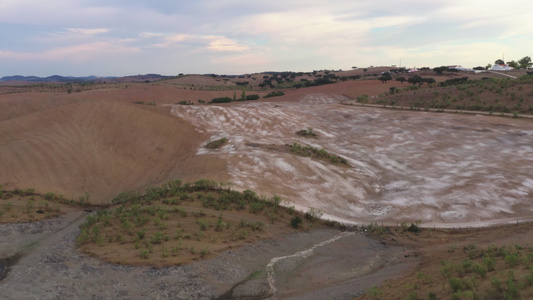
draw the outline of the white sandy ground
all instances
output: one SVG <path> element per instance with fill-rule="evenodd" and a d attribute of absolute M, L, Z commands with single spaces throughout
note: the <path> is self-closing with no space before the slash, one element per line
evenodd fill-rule
<path fill-rule="evenodd" d="M 285 203 L 304 211 L 311 207 L 323 212 L 325 218 L 351 223 L 383 222 L 387 224 L 420 220 L 427 226 L 480 226 L 529 218 L 533 213 L 533 124 L 529 121 L 484 116 L 386 110 L 366 107 L 353 107 L 340 104 L 345 97 L 315 93 L 293 102 L 250 102 L 227 106 L 173 106 L 172 113 L 193 123 L 199 132 L 207 132 L 211 137 L 206 143 L 221 137 L 229 137 L 229 144 L 218 150 L 198 149 L 198 155 L 216 153 L 228 160 L 228 171 L 235 189 L 252 189 L 262 194 L 281 196 Z M 333 165 L 327 162 L 280 152 L 247 146 L 249 142 L 265 144 L 310 144 L 346 158 L 351 166 Z M 298 136 L 294 132 L 311 127 L 319 134 L 318 140 Z"/>

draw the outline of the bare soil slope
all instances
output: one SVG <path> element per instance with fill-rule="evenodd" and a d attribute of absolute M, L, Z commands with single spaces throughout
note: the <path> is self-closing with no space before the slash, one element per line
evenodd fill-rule
<path fill-rule="evenodd" d="M 76 198 L 88 191 L 92 202 L 97 204 L 108 201 L 119 192 L 161 182 L 176 177 L 186 178 L 211 174 L 218 177 L 216 173 L 225 170 L 225 164 L 214 157 L 202 157 L 203 162 L 195 163 L 195 152 L 199 142 L 204 139 L 188 123 L 173 116 L 160 108 L 102 101 L 69 101 L 72 103 L 63 105 L 51 104 L 47 108 L 31 112 L 39 104 L 30 105 L 25 115 L 23 109 L 19 109 L 19 115 L 13 118 L 4 117 L 0 127 L 0 164 L 2 168 L 0 180 L 4 185 L 4 189 L 25 188 L 30 187 L 42 192 L 52 192 L 63 195 L 67 198 Z"/>

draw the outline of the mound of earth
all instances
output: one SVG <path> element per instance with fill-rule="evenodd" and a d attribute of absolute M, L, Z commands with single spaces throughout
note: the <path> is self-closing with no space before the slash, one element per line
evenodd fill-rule
<path fill-rule="evenodd" d="M 17 188 L 33 188 L 43 193 L 52 192 L 76 199 L 87 192 L 92 203 L 98 204 L 106 202 L 121 191 L 130 190 L 175 178 L 190 178 L 212 176 L 218 179 L 224 179 L 225 163 L 215 157 L 196 157 L 195 153 L 199 143 L 205 139 L 189 123 L 170 115 L 166 109 L 155 107 L 104 101 L 91 101 L 85 100 L 59 105 L 50 104 L 46 109 L 31 110 L 39 105 L 35 103 L 25 112 L 21 110 L 18 116 L 2 119 L 0 129 L 0 164 L 2 168 L 0 179 L 6 190 Z"/>

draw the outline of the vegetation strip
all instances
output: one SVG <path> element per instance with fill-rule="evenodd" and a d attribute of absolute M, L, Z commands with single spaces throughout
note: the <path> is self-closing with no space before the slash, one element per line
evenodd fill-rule
<path fill-rule="evenodd" d="M 209 180 L 200 180 L 193 183 L 182 184 L 180 180 L 174 180 L 157 187 L 148 188 L 144 194 L 133 192 L 122 193 L 112 200 L 112 206 L 87 217 L 87 221 L 80 226 L 81 231 L 75 244 L 84 251 L 112 262 L 123 264 L 147 264 L 160 266 L 180 264 L 209 257 L 214 253 L 260 239 L 271 237 L 274 232 L 289 232 L 301 229 L 310 229 L 317 226 L 338 226 L 333 222 L 317 222 L 322 213 L 311 208 L 306 214 L 297 213 L 293 207 L 281 207 L 281 198 L 276 196 L 270 197 L 258 196 L 255 192 L 248 190 L 241 192 L 231 190 L 227 185 Z"/>
<path fill-rule="evenodd" d="M 472 242 L 468 242 L 461 246 L 450 243 L 447 248 L 441 249 L 440 243 L 448 238 L 457 238 L 462 235 L 464 241 L 468 241 L 472 238 L 472 234 L 466 231 L 453 230 L 451 234 L 445 233 L 451 231 L 417 227 L 420 223 L 409 225 L 404 221 L 400 227 L 384 227 L 374 223 L 364 228 L 370 234 L 384 242 L 395 242 L 399 239 L 401 243 L 416 244 L 421 243 L 426 245 L 432 241 L 437 245 L 422 251 L 426 256 L 413 274 L 393 282 L 387 282 L 381 286 L 375 286 L 365 292 L 364 299 L 416 299 L 531 299 L 533 295 L 533 247 L 520 245 L 512 243 L 497 246 L 493 244 L 483 247 Z M 520 231 L 531 226 L 527 224 L 522 224 L 519 229 L 517 224 L 515 231 Z M 422 250 L 424 246 L 414 246 Z M 415 255 L 419 254 L 418 250 Z"/>
<path fill-rule="evenodd" d="M 363 104 L 372 104 L 390 106 L 408 107 L 412 110 L 426 110 L 435 109 L 442 112 L 453 110 L 485 111 L 490 114 L 511 114 L 515 117 L 533 114 L 533 76 L 525 75 L 516 79 L 504 78 L 486 78 L 478 80 L 471 80 L 467 77 L 452 78 L 439 83 L 428 83 L 427 88 L 420 89 L 424 78 L 412 77 L 407 81 L 413 85 L 402 88 L 391 87 L 389 92 L 372 99 L 365 95 L 357 97 L 356 102 Z"/>
<path fill-rule="evenodd" d="M 287 145 L 291 152 L 302 156 L 315 157 L 320 159 L 327 160 L 334 164 L 338 163 L 348 165 L 348 161 L 344 158 L 340 156 L 333 154 L 328 153 L 325 149 L 319 149 L 309 145 L 303 146 L 297 143 L 293 143 L 292 145 Z"/>

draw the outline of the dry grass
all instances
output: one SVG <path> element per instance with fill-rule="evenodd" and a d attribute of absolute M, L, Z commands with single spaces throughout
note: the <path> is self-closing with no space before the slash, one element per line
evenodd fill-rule
<path fill-rule="evenodd" d="M 427 108 L 455 110 L 465 110 L 484 111 L 496 114 L 503 113 L 533 114 L 533 76 L 526 76 L 519 79 L 499 78 L 483 79 L 479 76 L 470 76 L 470 80 L 463 84 L 441 87 L 439 85 L 419 87 L 406 84 L 403 87 L 397 88 L 397 93 L 387 93 L 387 95 L 373 99 L 370 103 L 410 107 L 416 110 L 423 110 Z M 453 77 L 458 78 L 464 74 Z"/>
<path fill-rule="evenodd" d="M 80 233 L 77 243 L 81 250 L 92 255 L 117 264 L 162 266 L 184 264 L 197 260 L 209 258 L 225 250 L 237 247 L 263 239 L 276 237 L 297 230 L 316 228 L 325 226 L 310 214 L 306 217 L 292 209 L 279 206 L 281 200 L 277 197 L 270 198 L 260 197 L 248 190 L 243 193 L 230 190 L 210 181 L 200 180 L 194 184 L 176 185 L 176 181 L 172 181 L 160 188 L 149 188 L 144 195 L 137 195 L 133 193 L 123 194 L 113 200 L 117 204 L 107 209 L 98 211 L 95 215 L 89 216 Z M 291 227 L 292 219 L 298 219 L 302 222 Z"/>
<path fill-rule="evenodd" d="M 414 250 L 422 260 L 418 266 L 404 277 L 396 280 L 388 281 L 382 285 L 368 290 L 365 295 L 357 299 L 530 299 L 533 295 L 533 248 L 531 247 L 533 227 L 532 222 L 514 225 L 498 226 L 481 229 L 439 229 L 423 228 L 417 235 L 400 227 L 377 230 L 372 235 L 386 243 L 405 245 Z"/>
<path fill-rule="evenodd" d="M 73 209 L 72 207 L 60 202 L 66 202 L 66 201 L 55 196 L 51 197 L 51 194 L 46 195 L 42 195 L 34 193 L 33 189 L 27 190 L 3 191 L 0 190 L 0 224 L 33 222 L 45 219 L 55 218 Z"/>

